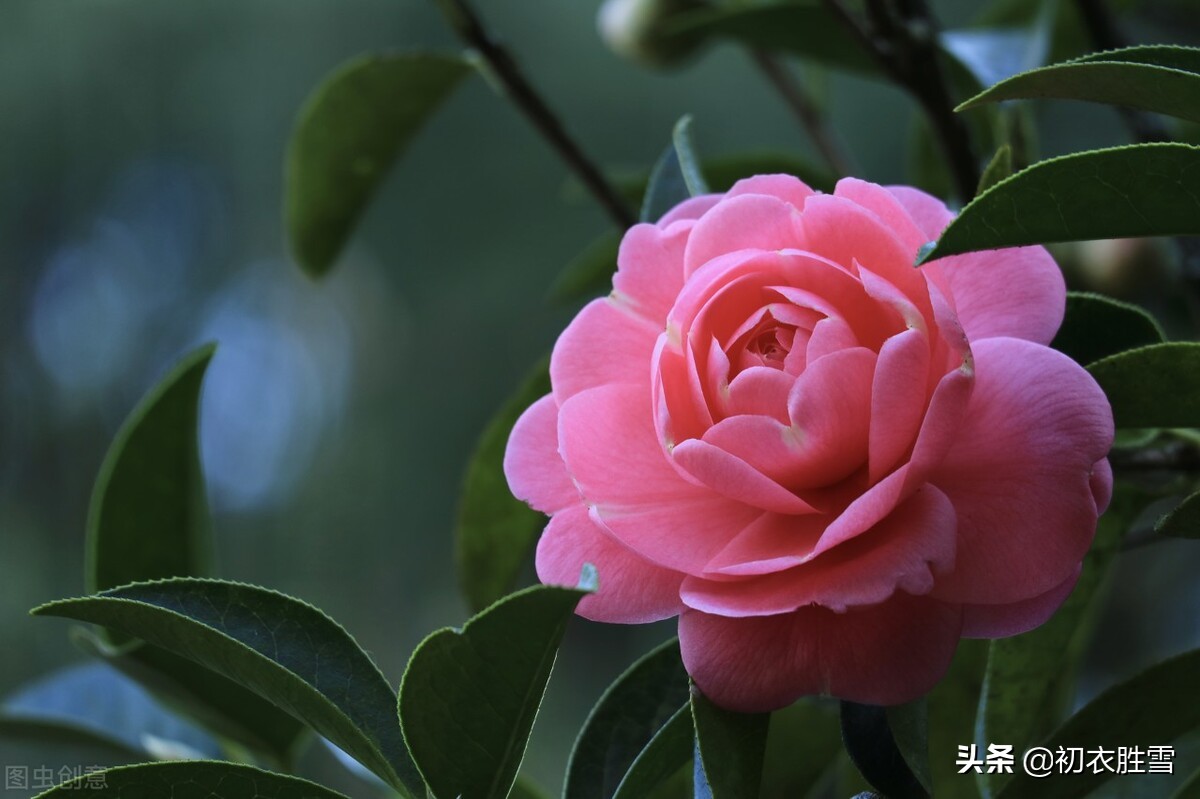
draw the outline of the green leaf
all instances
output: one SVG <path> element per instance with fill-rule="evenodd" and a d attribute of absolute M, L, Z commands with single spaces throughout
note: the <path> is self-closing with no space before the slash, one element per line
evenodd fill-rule
<path fill-rule="evenodd" d="M 652 170 L 643 201 L 640 218 L 644 222 L 655 222 L 678 204 L 692 196 L 708 191 L 690 142 L 690 116 L 684 116 L 677 122 L 673 132 L 672 142 L 662 154 Z"/>
<path fill-rule="evenodd" d="M 1165 336 L 1156 320 L 1146 311 L 1135 305 L 1096 294 L 1083 292 L 1068 292 L 1064 320 L 1051 346 L 1085 366 L 1103 358 L 1131 349 L 1164 342 Z"/>
<path fill-rule="evenodd" d="M 33 614 L 63 617 L 100 624 L 137 637 L 196 662 L 240 684 L 293 714 L 403 794 L 420 795 L 423 787 L 405 747 L 398 724 L 392 712 L 394 693 L 376 666 L 341 626 L 312 606 L 291 597 L 254 586 L 216 580 L 176 579 L 129 585 L 84 598 L 57 601 L 35 608 Z"/>
<path fill-rule="evenodd" d="M 1200 703 L 1185 700 L 1193 695 L 1200 678 L 1200 650 L 1192 650 L 1162 662 L 1105 691 L 1080 710 L 1040 744 L 1054 752 L 1059 747 L 1082 747 L 1085 751 L 1101 747 L 1110 750 L 1123 746 L 1137 746 L 1143 749 L 1152 745 L 1167 744 L 1182 734 L 1200 725 Z M 1050 779 L 1033 778 L 1019 769 L 998 795 L 998 799 L 1073 799 L 1087 795 L 1115 774 L 1102 769 L 1099 773 L 1056 774 Z"/>
<path fill-rule="evenodd" d="M 808 795 L 828 771 L 841 749 L 839 722 L 836 704 L 810 696 L 771 714 L 764 761 L 762 797 L 802 797 Z"/>
<path fill-rule="evenodd" d="M 689 697 L 688 676 L 680 658 L 678 640 L 672 639 L 643 656 L 608 687 L 590 713 L 576 741 L 568 764 L 563 799 L 611 799 L 632 763 L 653 737 Z"/>
<path fill-rule="evenodd" d="M 1200 120 L 1200 48 L 1168 46 L 1154 46 L 1107 51 L 1071 61 L 1028 71 L 1003 80 L 961 104 L 959 111 L 1002 100 L 1052 98 L 1090 101 L 1124 106 L 1173 116 L 1194 121 Z"/>
<path fill-rule="evenodd" d="M 976 711 L 986 668 L 989 645 L 987 640 L 962 640 L 947 674 L 928 695 L 929 745 L 932 794 L 939 799 L 978 799 L 980 795 L 973 774 L 959 774 L 954 760 L 958 745 L 966 744 L 974 739 Z"/>
<path fill-rule="evenodd" d="M 612 232 L 603 235 L 589 244 L 586 248 L 569 262 L 551 286 L 549 296 L 552 301 L 560 303 L 570 303 L 604 294 L 611 290 L 613 276 L 617 269 L 617 259 L 622 235 Z"/>
<path fill-rule="evenodd" d="M 746 714 L 729 711 L 715 705 L 694 689 L 691 696 L 691 708 L 696 740 L 697 773 L 707 784 L 712 799 L 738 799 L 758 796 L 761 785 L 770 717 L 769 713 Z"/>
<path fill-rule="evenodd" d="M 74 756 L 78 753 L 84 755 L 75 764 L 86 758 L 89 763 L 125 764 L 145 759 L 148 755 L 144 750 L 130 746 L 123 741 L 69 721 L 45 718 L 29 717 L 5 713 L 0 715 L 0 754 L 8 765 L 29 762 L 13 752 L 14 744 L 22 750 L 37 748 L 40 757 L 53 753 Z"/>
<path fill-rule="evenodd" d="M 1171 799 L 1200 799 L 1200 769 L 1197 769 L 1187 781 L 1172 795 Z"/>
<path fill-rule="evenodd" d="M 144 688 L 107 664 L 88 661 L 57 670 L 19 688 L 5 699 L 0 711 L 6 718 L 65 725 L 118 743 L 138 756 L 120 762 L 134 762 L 151 758 L 158 751 L 187 751 L 198 757 L 218 757 L 221 751 L 220 745 L 212 736 L 163 708 Z"/>
<path fill-rule="evenodd" d="M 1088 151 L 1039 162 L 988 189 L 969 203 L 943 233 L 935 248 L 925 253 L 920 262 L 966 252 L 1041 243 L 1124 237 L 1171 235 L 1200 235 L 1200 147 L 1175 143 L 1155 143 Z"/>
<path fill-rule="evenodd" d="M 285 168 L 285 216 L 291 247 L 299 264 L 310 276 L 321 277 L 329 271 L 365 209 L 391 167 L 429 118 L 472 67 L 465 59 L 453 55 L 426 53 L 360 56 L 338 68 L 306 99 L 289 142 Z"/>
<path fill-rule="evenodd" d="M 1200 539 L 1200 491 L 1189 496 L 1174 509 L 1157 520 L 1154 527 L 1155 531 L 1166 536 L 1177 538 Z"/>
<path fill-rule="evenodd" d="M 727 191 L 739 180 L 757 175 L 768 174 L 788 174 L 799 178 L 813 189 L 832 193 L 838 179 L 827 171 L 791 154 L 765 151 L 733 154 L 706 159 L 702 163 L 704 174 L 713 190 L 720 192 Z"/>
<path fill-rule="evenodd" d="M 487 425 L 467 465 L 460 497 L 455 535 L 455 555 L 460 588 L 472 609 L 478 611 L 493 603 L 510 590 L 546 522 L 546 517 L 514 497 L 509 489 L 503 470 L 503 461 L 509 435 L 519 416 L 535 401 L 551 391 L 548 359 L 542 359 L 528 374 L 516 391 Z"/>
<path fill-rule="evenodd" d="M 439 799 L 505 799 L 516 777 L 566 626 L 585 590 L 542 585 L 523 590 L 504 599 L 469 620 L 460 631 L 448 628 L 434 632 L 417 647 L 408 663 L 399 692 L 399 718 L 414 759 L 433 795 Z"/>
<path fill-rule="evenodd" d="M 926 791 L 931 791 L 931 782 L 929 758 L 929 718 L 927 701 L 923 698 L 904 704 L 886 708 L 887 721 L 894 742 L 909 769 Z"/>
<path fill-rule="evenodd" d="M 904 754 L 900 750 L 889 723 L 889 714 L 886 708 L 842 700 L 841 705 L 842 735 L 846 750 L 860 772 L 873 787 L 892 799 L 927 799 L 928 793 L 910 767 Z"/>
<path fill-rule="evenodd" d="M 822 4 L 813 2 L 783 2 L 767 4 L 751 4 L 700 9 L 675 15 L 666 30 L 669 35 L 697 38 L 725 38 L 756 49 L 790 53 L 818 63 L 875 77 L 881 76 L 879 67 L 857 39 Z"/>
<path fill-rule="evenodd" d="M 137 406 L 120 429 L 103 462 L 93 491 L 87 529 L 85 583 L 90 592 L 151 579 L 205 575 L 209 571 L 212 554 L 209 514 L 198 447 L 197 434 L 201 384 L 216 347 L 208 344 L 183 357 Z M 184 709 L 218 731 L 283 762 L 302 731 L 302 725 L 244 689 L 173 654 L 149 647 L 128 647 L 114 665 L 173 696 L 185 694 Z M 105 630 L 103 637 L 119 649 L 130 637 Z"/>
<path fill-rule="evenodd" d="M 519 774 L 507 799 L 550 799 L 548 794 L 529 779 Z"/>
<path fill-rule="evenodd" d="M 1010 145 L 1004 144 L 997 151 L 982 173 L 976 193 L 978 195 L 1005 179 L 1011 176 L 1013 169 L 1012 149 Z"/>
<path fill-rule="evenodd" d="M 1111 568 L 1127 529 L 1147 500 L 1140 491 L 1119 486 L 1107 511 L 1099 521 L 1095 538 L 1085 558 L 1079 579 L 1071 594 L 1051 619 L 1038 628 L 1013 637 L 997 639 L 991 643 L 983 689 L 980 696 L 975 742 L 984 752 L 989 743 L 1012 744 L 1015 752 L 1022 753 L 1061 721 L 1063 699 L 1069 698 L 1079 657 L 1090 635 L 1086 621 L 1090 610 L 1099 599 L 1099 590 Z M 1013 776 L 999 772 L 976 775 L 986 797 L 994 796 Z"/>
<path fill-rule="evenodd" d="M 259 695 L 211 669 L 170 651 L 138 641 L 116 646 L 87 628 L 79 627 L 71 630 L 71 638 L 83 651 L 140 684 L 168 708 L 192 718 L 216 734 L 232 739 L 279 765 L 288 765 L 303 738 L 306 727 L 296 719 Z"/>
<path fill-rule="evenodd" d="M 139 403 L 119 430 L 102 464 L 92 496 L 87 529 L 85 583 L 89 593 L 141 580 L 202 575 L 208 571 L 211 559 L 210 523 L 197 439 L 201 383 L 216 346 L 206 345 L 184 357 Z"/>
<path fill-rule="evenodd" d="M 55 799 L 84 795 L 98 799 L 160 799 L 167 796 L 173 799 L 258 799 L 265 796 L 274 799 L 347 799 L 343 795 L 306 780 L 291 776 L 265 771 L 251 766 L 215 761 L 182 761 L 117 767 L 77 778 L 38 795 L 38 799 Z"/>
<path fill-rule="evenodd" d="M 684 703 L 650 740 L 634 760 L 613 795 L 614 799 L 640 799 L 649 795 L 669 781 L 692 759 L 694 743 L 692 715 L 689 704 Z"/>
<path fill-rule="evenodd" d="M 1191 342 L 1175 342 L 1147 346 L 1106 357 L 1089 365 L 1088 370 L 1103 389 L 1113 409 L 1114 418 L 1118 427 L 1131 428 L 1200 426 L 1200 344 Z"/>

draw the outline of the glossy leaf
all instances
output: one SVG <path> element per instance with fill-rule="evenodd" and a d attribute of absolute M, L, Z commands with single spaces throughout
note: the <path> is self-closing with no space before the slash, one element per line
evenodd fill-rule
<path fill-rule="evenodd" d="M 403 153 L 422 126 L 472 68 L 465 59 L 452 55 L 424 53 L 360 56 L 339 68 L 310 95 L 301 111 L 288 147 L 285 169 L 286 222 L 292 250 L 301 267 L 314 278 L 327 274 L 393 162 Z"/>
<path fill-rule="evenodd" d="M 69 764 L 74 766 L 86 758 L 89 763 L 118 765 L 147 759 L 147 753 L 140 747 L 133 747 L 122 741 L 89 728 L 66 720 L 10 714 L 0 712 L 0 756 L 5 764 L 29 763 L 26 752 L 36 749 L 35 757 L 47 758 L 55 756 L 77 758 Z M 41 764 L 50 765 L 44 758 Z M 69 765 L 65 759 L 60 764 Z"/>
<path fill-rule="evenodd" d="M 990 646 L 983 689 L 980 696 L 975 741 L 984 752 L 989 743 L 1012 744 L 1015 752 L 1023 752 L 1061 721 L 1062 700 L 1073 688 L 1073 678 L 1079 656 L 1090 635 L 1086 619 L 1110 570 L 1128 527 L 1146 502 L 1141 492 L 1125 487 L 1118 487 L 1109 508 L 1099 521 L 1096 536 L 1085 558 L 1079 580 L 1071 594 L 1051 619 L 1040 627 L 1020 635 L 994 640 Z M 994 796 L 1013 775 L 998 772 L 977 775 L 986 797 Z"/>
<path fill-rule="evenodd" d="M 881 76 L 879 68 L 857 39 L 846 30 L 845 26 L 819 2 L 784 2 L 767 4 L 750 4 L 708 8 L 676 14 L 666 32 L 681 37 L 729 39 L 743 45 L 769 51 L 787 52 L 828 66 L 872 76 Z"/>
<path fill-rule="evenodd" d="M 652 171 L 643 201 L 640 219 L 644 222 L 655 222 L 682 201 L 708 190 L 699 166 L 699 161 L 692 148 L 690 136 L 690 116 L 685 116 L 677 122 L 673 132 L 672 142 L 661 155 Z"/>
<path fill-rule="evenodd" d="M 688 677 L 680 657 L 678 639 L 672 639 L 639 659 L 606 690 L 590 713 L 576 741 L 568 764 L 563 799 L 610 799 L 633 762 L 654 736 L 689 697 Z"/>
<path fill-rule="evenodd" d="M 509 436 L 519 416 L 536 400 L 551 391 L 547 359 L 542 359 L 529 373 L 515 392 L 487 425 L 467 465 L 460 497 L 455 539 L 455 553 L 460 588 L 472 610 L 481 610 L 510 591 L 546 523 L 546 517 L 514 497 L 509 489 L 503 470 L 503 459 Z"/>
<path fill-rule="evenodd" d="M 446 628 L 433 633 L 417 647 L 410 659 L 399 691 L 399 717 L 414 760 L 436 799 L 505 799 L 515 779 L 566 627 L 585 590 L 542 585 L 510 595 L 468 621 L 461 630 Z"/>
<path fill-rule="evenodd" d="M 1200 768 L 1198 768 L 1185 783 L 1179 787 L 1174 794 L 1172 794 L 1171 799 L 1200 799 Z"/>
<path fill-rule="evenodd" d="M 104 663 L 90 662 L 59 669 L 19 688 L 5 699 L 0 710 L 6 718 L 66 725 L 72 729 L 89 732 L 139 755 L 134 760 L 146 760 L 159 751 L 188 751 L 195 757 L 218 757 L 221 748 L 213 737 L 167 710 L 137 683 Z"/>
<path fill-rule="evenodd" d="M 1174 509 L 1157 520 L 1155 524 L 1155 531 L 1163 535 L 1178 538 L 1200 539 L 1200 491 L 1189 496 Z"/>
<path fill-rule="evenodd" d="M 193 719 L 217 735 L 229 738 L 280 765 L 288 764 L 304 738 L 305 728 L 301 722 L 246 687 L 194 661 L 168 650 L 138 641 L 115 646 L 102 636 L 84 627 L 71 629 L 71 638 L 80 649 L 139 684 L 170 709 Z"/>
<path fill-rule="evenodd" d="M 1163 342 L 1165 335 L 1155 319 L 1138 306 L 1093 293 L 1079 292 L 1068 292 L 1064 322 L 1050 345 L 1085 366 L 1103 358 L 1128 350 Z"/>
<path fill-rule="evenodd" d="M 216 346 L 206 345 L 186 356 L 144 397 L 119 430 L 103 462 L 93 491 L 87 529 L 85 583 L 90 593 L 141 580 L 206 575 L 211 561 L 210 522 L 197 438 L 201 383 Z"/>
<path fill-rule="evenodd" d="M 746 714 L 729 711 L 715 705 L 694 689 L 691 698 L 691 708 L 696 740 L 696 764 L 697 784 L 704 782 L 712 799 L 738 799 L 758 796 L 761 785 L 770 717 L 769 713 Z"/>
<path fill-rule="evenodd" d="M 901 705 L 886 707 L 887 722 L 894 742 L 909 769 L 926 791 L 931 791 L 931 783 L 929 759 L 929 722 L 927 699 L 923 698 Z"/>
<path fill-rule="evenodd" d="M 1200 725 L 1200 703 L 1184 700 L 1193 695 L 1200 678 L 1200 649 L 1170 658 L 1103 692 L 1080 710 L 1040 744 L 1054 752 L 1059 747 L 1082 747 L 1085 751 L 1102 747 L 1113 750 L 1121 746 L 1145 748 L 1152 745 L 1168 744 L 1180 735 Z M 1056 775 L 1049 779 L 1033 778 L 1019 770 L 998 795 L 998 799 L 1075 799 L 1086 795 L 1116 775 L 1102 768 L 1097 774 L 1085 769 L 1081 774 Z"/>
<path fill-rule="evenodd" d="M 1129 428 L 1200 426 L 1200 344 L 1189 342 L 1176 342 L 1151 345 L 1113 355 L 1092 363 L 1087 369 L 1104 390 L 1111 405 L 1117 426 Z"/>
<path fill-rule="evenodd" d="M 615 792 L 614 799 L 639 799 L 650 795 L 673 778 L 693 758 L 694 738 L 692 717 L 689 703 L 680 707 L 651 739 L 634 760 Z"/>
<path fill-rule="evenodd" d="M 103 625 L 142 639 L 212 669 L 282 707 L 348 753 L 398 791 L 419 795 L 424 788 L 409 757 L 392 711 L 394 693 L 376 666 L 342 627 L 320 611 L 303 602 L 269 590 L 231 582 L 197 579 L 177 579 L 129 585 L 88 597 L 56 601 L 34 609 L 34 615 L 58 616 Z"/>
<path fill-rule="evenodd" d="M 975 198 L 947 227 L 934 248 L 924 251 L 921 263 L 959 253 L 1039 243 L 1125 237 L 1169 235 L 1200 235 L 1200 147 L 1175 143 L 1155 143 L 1090 151 L 1039 162 L 999 183 Z"/>
<path fill-rule="evenodd" d="M 829 771 L 841 749 L 838 707 L 835 702 L 809 697 L 771 714 L 764 763 L 762 797 L 802 797 L 808 795 Z"/>
<path fill-rule="evenodd" d="M 1005 100 L 1047 98 L 1080 100 L 1119 105 L 1200 122 L 1200 48 L 1153 46 L 1109 51 L 1015 75 L 992 86 L 959 106 L 960 111 L 987 103 Z"/>
<path fill-rule="evenodd" d="M 842 737 L 846 749 L 858 770 L 872 786 L 892 799 L 927 799 L 928 793 L 910 767 L 889 726 L 888 710 L 882 707 L 860 704 L 843 700 L 841 704 Z"/>
<path fill-rule="evenodd" d="M 617 269 L 617 260 L 621 236 L 617 233 L 607 233 L 592 242 L 569 262 L 551 286 L 549 296 L 552 301 L 566 303 L 587 299 L 607 293 L 611 290 L 613 276 Z"/>
<path fill-rule="evenodd" d="M 1013 171 L 1012 150 L 1011 145 L 1005 144 L 999 148 L 981 175 L 977 190 L 977 195 L 985 191 L 1011 175 Z"/>
<path fill-rule="evenodd" d="M 291 776 L 265 771 L 251 766 L 217 761 L 181 761 L 118 767 L 83 776 L 38 795 L 39 799 L 63 799 L 80 795 L 101 799 L 244 799 L 268 797 L 272 799 L 347 799 L 343 795 L 306 780 Z"/>

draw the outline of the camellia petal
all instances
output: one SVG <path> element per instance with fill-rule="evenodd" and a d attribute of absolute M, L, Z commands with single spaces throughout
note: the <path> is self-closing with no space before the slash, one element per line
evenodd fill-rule
<path fill-rule="evenodd" d="M 519 417 L 510 435 L 505 454 L 503 468 L 513 495 L 529 504 L 532 508 L 547 514 L 552 514 L 580 502 L 580 497 L 558 452 L 558 409 L 552 395 L 547 395 L 534 403 Z"/>
<path fill-rule="evenodd" d="M 586 508 L 579 503 L 555 515 L 538 542 L 536 560 L 537 575 L 543 583 L 573 586 L 577 584 L 584 564 L 589 562 L 596 568 L 599 584 L 597 591 L 581 600 L 578 610 L 579 614 L 594 621 L 621 623 L 645 623 L 672 617 L 681 611 L 679 588 L 683 575 L 651 564 L 609 536 L 589 518 Z"/>
<path fill-rule="evenodd" d="M 560 337 L 552 352 L 550 368 L 553 393 L 560 405 L 575 394 L 588 389 L 616 383 L 634 383 L 648 386 L 650 379 L 649 364 L 660 329 L 628 308 L 622 308 L 607 297 L 592 301 L 580 312 Z"/>
<path fill-rule="evenodd" d="M 785 707 L 803 695 L 826 694 L 858 702 L 882 705 L 902 704 L 924 695 L 944 675 L 955 652 L 961 629 L 961 609 L 926 598 L 898 594 L 887 602 L 841 614 L 819 607 L 804 608 L 788 614 L 735 619 L 689 610 L 680 616 L 679 635 L 684 664 L 704 695 L 723 707 L 740 712 L 761 712 Z"/>

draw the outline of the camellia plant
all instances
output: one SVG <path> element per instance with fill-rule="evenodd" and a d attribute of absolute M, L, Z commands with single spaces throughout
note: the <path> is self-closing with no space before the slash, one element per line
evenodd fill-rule
<path fill-rule="evenodd" d="M 1200 48 L 1128 44 L 1104 0 L 998 4 L 990 25 L 943 31 L 922 0 L 606 0 L 599 28 L 614 50 L 652 68 L 680 67 L 718 38 L 743 46 L 810 135 L 823 167 L 790 157 L 700 158 L 688 117 L 678 122 L 660 159 L 639 178 L 623 182 L 599 169 L 467 0 L 438 0 L 466 52 L 405 52 L 357 58 L 321 83 L 300 113 L 286 159 L 286 218 L 295 260 L 313 279 L 327 275 L 392 163 L 458 83 L 481 74 L 521 111 L 615 226 L 568 267 L 553 294 L 566 303 L 589 299 L 485 432 L 466 471 L 457 533 L 458 575 L 474 615 L 459 629 L 436 630 L 414 650 L 397 689 L 337 622 L 300 599 L 210 575 L 208 513 L 196 436 L 199 397 L 212 346 L 185 356 L 128 417 L 99 472 L 87 525 L 85 596 L 46 603 L 32 613 L 84 622 L 72 635 L 98 661 L 5 705 L 0 738 L 87 744 L 113 766 L 73 776 L 40 796 L 318 799 L 342 795 L 295 775 L 305 746 L 328 746 L 361 780 L 362 793 L 421 799 L 497 799 L 548 795 L 519 772 L 564 631 L 575 617 L 629 625 L 678 618 L 678 635 L 639 658 L 595 703 L 566 766 L 563 799 L 865 797 L 1200 797 L 1200 650 L 1181 653 L 1076 705 L 1073 680 L 1089 647 L 1108 575 L 1124 549 L 1163 537 L 1199 537 L 1200 347 L 1168 336 L 1147 310 L 1100 294 L 1071 291 L 1048 244 L 1164 236 L 1193 315 L 1199 305 L 1200 147 L 1184 142 L 1200 116 Z M 788 58 L 895 83 L 922 112 L 920 189 L 862 180 Z M 1117 105 L 1135 142 L 1038 161 L 1029 100 L 1050 98 Z M 115 737 L 44 712 L 50 697 L 87 694 L 140 721 L 139 735 Z M 532 559 L 541 584 L 511 592 Z"/>

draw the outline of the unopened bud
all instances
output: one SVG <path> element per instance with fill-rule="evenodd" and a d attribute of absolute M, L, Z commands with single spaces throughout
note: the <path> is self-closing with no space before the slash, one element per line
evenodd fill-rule
<path fill-rule="evenodd" d="M 703 37 L 697 34 L 672 32 L 672 28 L 681 13 L 704 7 L 698 0 L 605 0 L 598 12 L 597 24 L 602 39 L 618 55 L 645 66 L 662 68 L 673 65 L 695 52 L 702 43 Z"/>

